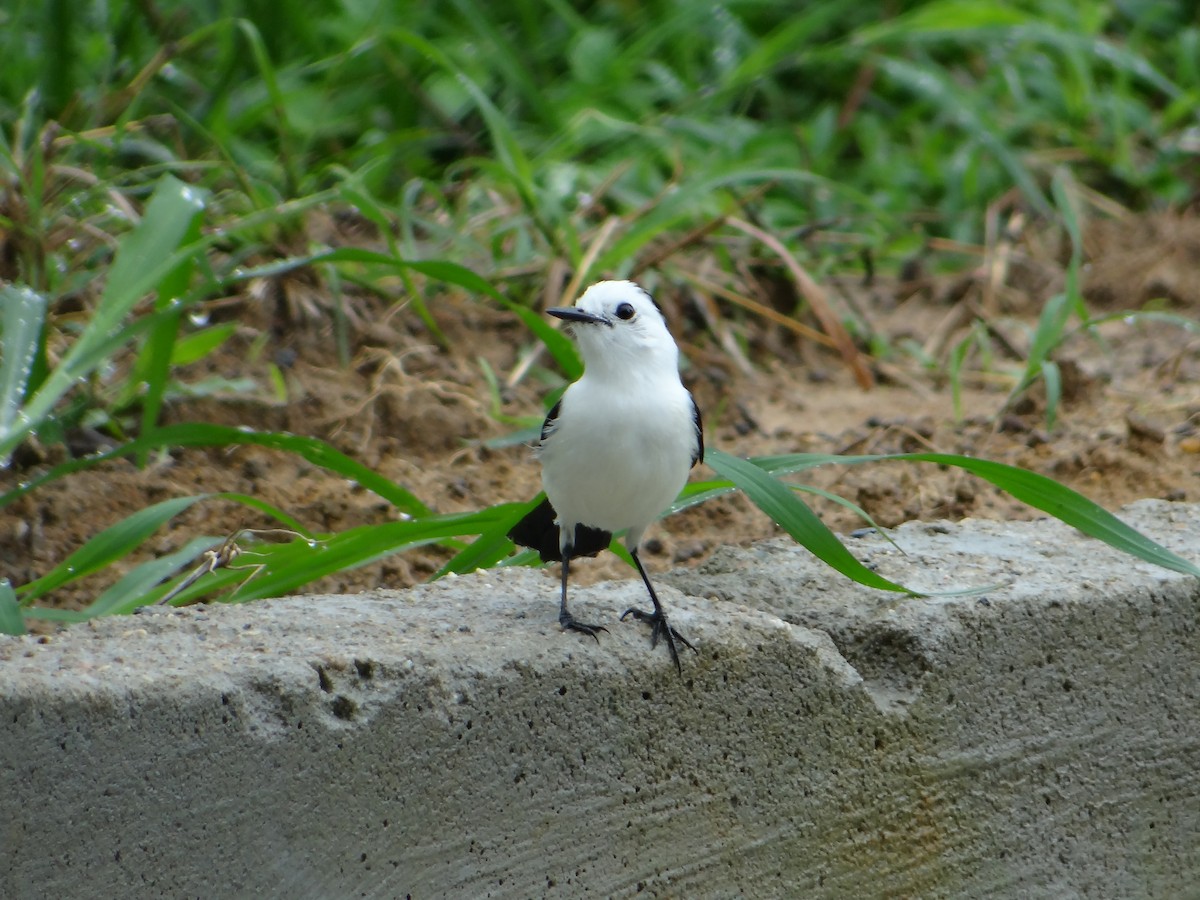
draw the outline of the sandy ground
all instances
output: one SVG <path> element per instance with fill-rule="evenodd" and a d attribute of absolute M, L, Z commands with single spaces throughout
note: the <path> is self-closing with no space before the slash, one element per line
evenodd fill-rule
<path fill-rule="evenodd" d="M 985 457 L 1049 474 L 1112 510 L 1139 497 L 1200 501 L 1200 333 L 1166 322 L 1118 318 L 1066 342 L 1054 355 L 1064 374 L 1065 402 L 1054 428 L 1047 427 L 1040 391 L 1005 407 L 1018 362 L 1005 352 L 1027 346 L 1039 311 L 1057 285 L 1054 268 L 1008 265 L 999 291 L 988 291 L 985 269 L 892 284 L 827 283 L 839 313 L 875 335 L 871 346 L 891 348 L 871 363 L 877 386 L 863 391 L 833 352 L 739 310 L 721 306 L 718 332 L 686 285 L 668 281 L 656 292 L 686 357 L 685 377 L 705 414 L 707 444 L 740 455 L 793 452 L 870 453 L 933 450 Z M 249 379 L 258 387 L 215 397 L 172 400 L 164 419 L 241 425 L 318 436 L 406 487 L 437 511 L 448 512 L 531 498 L 539 488 L 538 466 L 521 443 L 503 445 L 516 417 L 540 417 L 543 397 L 559 379 L 546 356 L 521 368 L 535 341 L 514 316 L 484 301 L 446 294 L 429 303 L 449 347 L 438 343 L 413 310 L 362 297 L 352 324 L 352 364 L 337 364 L 332 327 L 319 302 L 319 289 L 295 281 L 255 291 L 213 310 L 212 321 L 237 319 L 237 333 L 218 353 L 184 373 L 184 382 L 204 378 Z M 58 481 L 19 500 L 0 517 L 0 570 L 17 585 L 41 575 L 100 530 L 152 502 L 202 492 L 232 491 L 256 495 L 286 510 L 316 532 L 396 519 L 397 511 L 373 494 L 297 458 L 248 446 L 227 451 L 188 450 L 157 458 L 143 470 L 124 460 Z M 1153 306 L 1194 322 L 1200 305 L 1200 222 L 1141 220 L 1135 229 L 1096 228 L 1090 234 L 1087 294 L 1093 313 Z M 1039 514 L 959 470 L 893 462 L 806 472 L 807 482 L 855 501 L 885 527 L 913 519 L 1028 518 Z M 775 534 L 775 525 L 742 497 L 723 497 L 652 527 L 643 555 L 652 570 L 697 563 L 722 544 L 748 542 Z M 310 585 L 313 590 L 341 592 L 410 585 L 427 579 L 449 555 L 438 548 L 422 548 Z M 270 525 L 236 504 L 216 500 L 195 505 L 146 543 L 147 554 L 169 553 L 195 536 Z M 967 335 L 973 322 L 987 322 L 990 353 L 967 355 L 958 405 L 944 366 L 922 367 L 902 349 L 915 346 L 941 358 Z M 69 607 L 83 606 L 117 576 L 110 570 L 60 589 L 43 603 Z M 31 447 L 0 480 L 0 489 L 29 478 L 63 456 L 63 449 Z M 572 568 L 581 581 L 630 575 L 622 562 L 605 557 Z M 862 521 L 827 500 L 812 503 L 835 531 L 859 528 Z M 268 389 L 272 361 L 286 378 L 286 403 Z M 96 435 L 79 434 L 76 451 L 95 449 Z M 490 392 L 485 363 L 504 387 Z"/>

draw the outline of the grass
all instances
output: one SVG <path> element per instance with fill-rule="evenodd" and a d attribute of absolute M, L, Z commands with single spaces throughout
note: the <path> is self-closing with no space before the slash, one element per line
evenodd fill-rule
<path fill-rule="evenodd" d="M 0 233 L 0 338 L 0 461 L 7 469 L 25 443 L 61 444 L 79 427 L 100 429 L 118 450 L 20 476 L 0 506 L 117 454 L 147 463 L 151 453 L 252 440 L 303 456 L 374 491 L 411 517 L 384 530 L 313 535 L 283 509 L 224 495 L 302 536 L 290 544 L 263 544 L 254 571 L 214 565 L 171 602 L 215 595 L 240 600 L 295 589 L 323 574 L 423 543 L 441 542 L 455 554 L 444 572 L 498 563 L 512 552 L 502 533 L 518 510 L 503 506 L 455 517 L 434 517 L 419 499 L 314 438 L 240 433 L 201 423 L 161 427 L 163 405 L 182 388 L 181 368 L 216 351 L 232 332 L 229 323 L 207 324 L 212 304 L 261 280 L 313 277 L 344 362 L 356 297 L 369 292 L 406 305 L 435 341 L 446 344 L 428 305 L 450 290 L 509 308 L 567 378 L 580 366 L 570 345 L 531 310 L 547 282 L 565 297 L 601 275 L 716 286 L 726 319 L 755 320 L 756 277 L 790 283 L 794 308 L 775 315 L 840 348 L 851 366 L 865 348 L 881 356 L 907 354 L 905 347 L 871 344 L 870 324 L 835 316 L 815 285 L 832 278 L 899 273 L 919 260 L 935 271 L 961 269 L 963 256 L 937 247 L 969 248 L 987 263 L 997 257 L 1003 224 L 1020 218 L 1070 249 L 1063 291 L 1044 306 L 1025 358 L 1004 375 L 1014 400 L 1037 381 L 1046 387 L 1048 424 L 1058 412 L 1057 346 L 1096 321 L 1079 294 L 1083 220 L 1115 210 L 1159 210 L 1183 204 L 1197 192 L 1195 135 L 1200 126 L 1200 25 L 1175 3 L 909 1 L 881 20 L 875 7 L 835 0 L 798 13 L 759 3 L 650 2 L 637 9 L 599 3 L 585 14 L 563 2 L 336 3 L 314 0 L 242 5 L 226 1 L 67 5 L 20 0 L 0 14 Z M 32 583 L 0 587 L 0 630 L 20 631 L 24 617 L 84 618 L 155 601 L 181 584 L 222 539 L 199 538 L 169 557 L 144 564 L 83 612 L 69 614 L 36 605 L 52 588 L 125 558 L 198 495 L 138 512 Z M 746 464 L 719 457 L 723 476 L 688 496 L 742 489 L 827 560 L 841 557 L 793 492 Z M 972 366 L 997 365 L 985 323 L 977 322 L 938 357 L 921 361 L 957 383 Z M 306 226 L 316 215 L 350 209 L 374 228 L 365 247 L 314 244 Z M 1101 521 L 1083 498 L 1040 484 L 1055 500 L 1054 514 Z M 1108 521 L 1092 532 L 1135 554 L 1141 544 Z M 995 470 L 998 485 L 1017 494 L 1025 475 Z"/>

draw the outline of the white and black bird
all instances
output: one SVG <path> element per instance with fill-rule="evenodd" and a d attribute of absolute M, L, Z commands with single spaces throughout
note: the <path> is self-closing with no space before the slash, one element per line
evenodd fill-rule
<path fill-rule="evenodd" d="M 508 534 L 515 543 L 538 550 L 543 561 L 562 561 L 560 626 L 595 637 L 606 628 L 577 621 L 568 609 L 567 592 L 570 560 L 582 556 L 594 556 L 609 546 L 613 533 L 625 530 L 624 542 L 648 590 L 654 611 L 631 608 L 622 614 L 652 625 L 651 647 L 665 638 L 673 663 L 682 672 L 676 642 L 696 650 L 669 622 L 637 552 L 643 533 L 676 498 L 686 482 L 691 468 L 704 457 L 701 416 L 692 396 L 679 379 L 677 347 L 656 304 L 642 288 L 630 281 L 605 281 L 592 285 L 572 307 L 547 309 L 548 313 L 571 324 L 584 362 L 585 373 L 569 387 L 547 415 L 534 453 L 540 458 L 545 496 Z"/>

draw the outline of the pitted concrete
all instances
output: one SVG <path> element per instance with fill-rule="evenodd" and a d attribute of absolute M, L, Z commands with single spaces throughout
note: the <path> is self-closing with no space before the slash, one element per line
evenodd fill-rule
<path fill-rule="evenodd" d="M 697 647 L 678 679 L 663 646 L 651 653 L 645 626 L 615 620 L 643 591 L 637 579 L 574 591 L 574 611 L 611 628 L 598 642 L 557 629 L 555 571 L 495 570 L 402 592 L 292 598 L 240 606 L 168 610 L 95 622 L 47 640 L 0 638 L 0 897 L 500 897 L 649 896 L 1183 897 L 1200 885 L 1200 582 L 1125 557 L 1056 523 L 968 522 L 906 525 L 892 534 L 904 554 L 877 536 L 848 541 L 855 553 L 890 577 L 930 591 L 992 585 L 983 595 L 902 599 L 851 584 L 784 540 L 724 551 L 700 568 L 661 578 L 672 621 Z M 1127 521 L 1194 562 L 1200 557 L 1200 506 L 1145 501 L 1123 512 Z"/>

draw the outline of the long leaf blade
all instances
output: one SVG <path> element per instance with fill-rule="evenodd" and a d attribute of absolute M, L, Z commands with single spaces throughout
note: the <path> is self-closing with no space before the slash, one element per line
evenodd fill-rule
<path fill-rule="evenodd" d="M 136 303 L 151 292 L 181 262 L 176 253 L 204 204 L 203 192 L 170 176 L 162 179 L 151 198 L 141 222 L 122 239 L 99 303 L 81 334 L 26 404 L 21 426 L 0 434 L 0 459 L 6 459 L 16 445 L 46 419 L 59 401 L 76 383 L 107 361 L 112 352 L 114 337 L 122 338 L 122 324 Z"/>
<path fill-rule="evenodd" d="M 1022 502 L 1041 510 L 1084 533 L 1126 553 L 1169 570 L 1200 577 L 1200 567 L 1174 553 L 1125 523 L 1099 505 L 1073 490 L 1041 474 L 992 461 L 949 454 L 920 453 L 899 455 L 895 458 L 931 462 L 959 467 L 988 481 Z"/>
<path fill-rule="evenodd" d="M 717 472 L 737 485 L 765 513 L 796 540 L 825 563 L 853 580 L 870 587 L 913 595 L 918 592 L 891 581 L 870 570 L 855 558 L 827 526 L 782 482 L 751 461 L 743 460 L 713 448 L 706 453 L 706 463 Z"/>
<path fill-rule="evenodd" d="M 7 436 L 26 395 L 44 324 L 47 308 L 47 299 L 26 287 L 7 285 L 0 289 L 0 373 L 0 440 Z M 0 462 L 7 460 L 5 456 L 0 458 Z"/>
<path fill-rule="evenodd" d="M 92 573 L 129 554 L 167 521 L 209 495 L 202 494 L 165 500 L 136 512 L 96 535 L 47 574 L 18 588 L 17 592 L 25 604 L 31 603 L 53 590 L 69 582 Z"/>
<path fill-rule="evenodd" d="M 91 468 L 108 460 L 147 450 L 169 447 L 197 447 L 255 445 L 295 454 L 308 461 L 352 480 L 390 502 L 403 512 L 413 516 L 427 516 L 430 511 L 414 494 L 318 439 L 277 432 L 263 432 L 204 423 L 181 423 L 163 427 L 104 453 L 60 464 L 38 477 L 0 496 L 0 509 L 42 485 L 70 474 Z"/>
<path fill-rule="evenodd" d="M 21 635 L 26 633 L 23 613 L 16 594 L 8 579 L 0 579 L 0 634 Z"/>
<path fill-rule="evenodd" d="M 1020 501 L 1043 511 L 1086 534 L 1118 550 L 1173 571 L 1200 577 L 1200 567 L 1176 554 L 1129 526 L 1099 505 L 1072 489 L 1038 473 L 1001 463 L 962 455 L 938 453 L 911 453 L 906 454 L 843 456 L 824 454 L 792 454 L 755 458 L 754 463 L 768 471 L 780 473 L 833 464 L 848 465 L 889 461 L 927 462 L 960 468 L 983 478 Z"/>
<path fill-rule="evenodd" d="M 202 536 L 194 538 L 178 550 L 146 562 L 134 568 L 96 598 L 84 611 L 90 616 L 127 613 L 146 603 L 148 592 L 182 567 L 191 564 L 206 551 L 222 543 L 221 537 Z"/>

